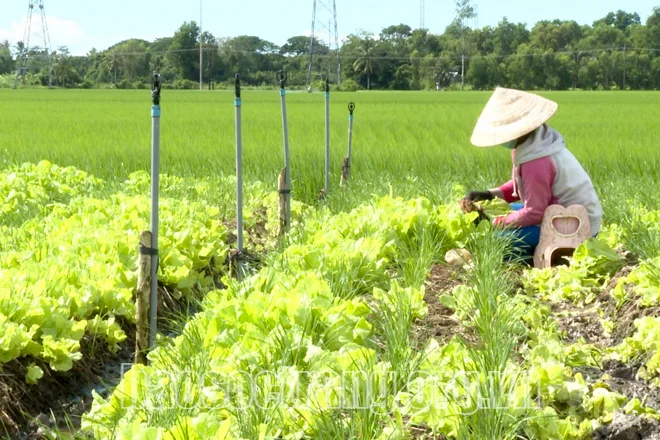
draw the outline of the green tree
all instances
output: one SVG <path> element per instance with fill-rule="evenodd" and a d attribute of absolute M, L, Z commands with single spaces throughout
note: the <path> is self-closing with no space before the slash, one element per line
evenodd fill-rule
<path fill-rule="evenodd" d="M 199 60 L 198 43 L 200 35 L 200 28 L 194 20 L 190 22 L 185 22 L 177 31 L 174 35 L 167 56 L 172 65 L 177 71 L 180 79 L 195 80 L 199 78 Z"/>
<path fill-rule="evenodd" d="M 362 84 L 365 88 L 398 89 L 433 89 L 438 83 L 444 88 L 460 77 L 462 87 L 467 81 L 474 89 L 491 89 L 497 85 L 531 89 L 606 89 L 621 88 L 646 89 L 658 87 L 658 43 L 660 39 L 660 7 L 655 7 L 644 24 L 637 14 L 618 10 L 589 25 L 578 25 L 574 20 L 541 20 L 529 29 L 525 24 L 510 22 L 505 16 L 497 25 L 473 29 L 468 24 L 475 11 L 469 0 L 455 0 L 456 18 L 440 35 L 425 29 L 414 29 L 404 23 L 383 27 L 377 38 L 362 31 L 348 36 L 342 43 L 339 52 L 344 68 L 342 77 Z M 282 47 L 256 36 L 240 36 L 218 40 L 208 32 L 201 39 L 196 22 L 186 22 L 170 36 L 151 41 L 125 40 L 104 51 L 91 51 L 87 56 L 77 57 L 58 52 L 55 58 L 56 75 L 66 84 L 76 84 L 83 77 L 87 83 L 130 81 L 148 77 L 152 71 L 159 71 L 166 82 L 176 83 L 180 80 L 198 80 L 201 67 L 210 85 L 216 81 L 230 81 L 239 72 L 247 85 L 275 84 L 275 71 L 287 69 L 290 86 L 306 85 L 309 59 L 309 36 L 292 36 Z M 314 80 L 334 74 L 336 57 L 322 41 L 315 40 L 312 72 Z M 45 50 L 35 47 L 27 55 L 28 71 L 44 84 L 48 68 Z M 14 71 L 16 55 L 24 53 L 25 47 L 19 43 L 15 52 L 4 41 L 0 46 L 0 74 Z M 204 42 L 204 66 L 199 66 L 200 40 Z"/>
<path fill-rule="evenodd" d="M 583 36 L 581 27 L 574 21 L 565 21 L 555 20 L 553 21 L 542 21 L 536 24 L 530 33 L 530 42 L 535 47 L 547 51 L 559 52 L 564 51 L 568 48 L 577 46 Z"/>
<path fill-rule="evenodd" d="M 55 55 L 54 74 L 58 84 L 64 87 L 71 85 L 73 78 L 76 74 L 76 73 L 71 64 L 70 59 L 70 54 L 68 48 L 63 46 L 58 49 Z"/>
<path fill-rule="evenodd" d="M 467 27 L 465 21 L 474 18 L 476 14 L 474 8 L 471 4 L 470 0 L 455 0 L 456 10 L 456 17 L 453 23 L 460 29 L 461 49 L 461 89 L 464 89 L 465 71 L 465 59 L 467 50 L 466 39 Z"/>
<path fill-rule="evenodd" d="M 280 49 L 277 45 L 273 43 L 255 36 L 246 36 L 245 35 L 232 38 L 224 38 L 219 40 L 219 53 L 226 69 L 230 74 L 237 73 L 241 73 L 244 83 L 250 83 L 259 85 L 263 83 L 274 84 L 275 78 L 275 71 L 281 69 L 283 64 L 283 56 L 279 54 Z"/>
<path fill-rule="evenodd" d="M 11 51 L 9 40 L 5 40 L 0 43 L 0 74 L 12 73 L 14 70 L 14 60 Z"/>
<path fill-rule="evenodd" d="M 660 89 L 660 57 L 657 57 L 651 61 L 650 79 L 649 81 L 650 85 L 653 89 Z"/>
<path fill-rule="evenodd" d="M 515 52 L 518 46 L 529 41 L 530 32 L 526 29 L 525 25 L 521 23 L 515 24 L 508 21 L 507 17 L 504 17 L 498 25 L 493 31 L 492 35 L 493 47 L 493 52 L 494 52 L 500 55 L 509 55 Z"/>
<path fill-rule="evenodd" d="M 594 22 L 593 25 L 594 28 L 600 25 L 612 26 L 621 31 L 626 32 L 632 25 L 641 23 L 640 17 L 638 13 L 628 13 L 619 9 L 616 13 L 610 12 L 603 18 Z"/>
<path fill-rule="evenodd" d="M 306 36 L 296 36 L 288 39 L 286 44 L 281 47 L 279 53 L 286 56 L 303 56 L 309 54 L 311 39 Z M 315 37 L 313 43 L 314 55 L 324 55 L 328 53 L 329 49 L 325 43 Z"/>
<path fill-rule="evenodd" d="M 132 82 L 137 78 L 142 78 L 146 80 L 149 76 L 149 62 L 150 56 L 147 50 L 148 42 L 141 40 L 132 39 L 115 46 L 114 53 L 119 61 L 120 69 L 122 73 L 122 78 Z"/>
<path fill-rule="evenodd" d="M 371 90 L 371 77 L 374 73 L 377 66 L 377 61 L 374 59 L 377 43 L 371 34 L 366 33 L 363 34 L 356 52 L 357 58 L 353 64 L 354 70 L 362 75 L 366 75 L 367 79 L 367 90 Z"/>
<path fill-rule="evenodd" d="M 450 84 L 454 73 L 453 62 L 448 58 L 428 54 L 421 60 L 419 72 L 421 86 L 425 89 L 431 90 L 436 89 L 437 86 L 446 87 Z"/>
<path fill-rule="evenodd" d="M 115 85 L 118 81 L 119 73 L 119 69 L 121 64 L 120 60 L 120 56 L 116 54 L 114 49 L 113 49 L 105 52 L 105 53 L 101 62 L 101 66 L 97 80 L 101 81 L 105 81 L 107 80 Z"/>
<path fill-rule="evenodd" d="M 475 57 L 471 60 L 469 68 L 466 74 L 467 81 L 477 90 L 489 90 L 499 85 L 502 86 L 506 84 L 506 65 L 498 56 L 493 55 Z"/>

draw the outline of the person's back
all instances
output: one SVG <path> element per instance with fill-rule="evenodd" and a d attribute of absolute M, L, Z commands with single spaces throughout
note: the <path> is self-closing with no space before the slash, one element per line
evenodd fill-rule
<path fill-rule="evenodd" d="M 568 149 L 564 149 L 552 156 L 556 169 L 556 174 L 553 189 L 553 193 L 557 198 L 560 205 L 567 207 L 574 205 L 581 205 L 585 207 L 588 213 L 591 226 L 592 235 L 595 236 L 600 230 L 603 212 L 599 199 L 595 191 L 592 181 L 584 169 L 572 153 Z"/>
<path fill-rule="evenodd" d="M 516 189 L 521 199 L 525 198 L 524 190 L 523 175 L 528 176 L 538 182 L 546 182 L 550 187 L 552 197 L 545 206 L 556 203 L 566 207 L 577 204 L 585 207 L 589 215 L 592 233 L 594 236 L 599 232 L 602 220 L 602 208 L 590 177 L 576 158 L 566 147 L 564 138 L 555 130 L 544 123 L 530 135 L 515 151 L 513 155 L 517 185 Z M 545 191 L 536 192 L 539 188 L 535 185 L 533 194 L 526 195 L 540 199 L 549 192 Z M 540 211 L 539 217 L 543 215 Z"/>

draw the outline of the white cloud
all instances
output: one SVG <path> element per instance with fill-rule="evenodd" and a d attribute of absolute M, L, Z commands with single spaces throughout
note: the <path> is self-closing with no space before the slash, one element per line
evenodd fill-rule
<path fill-rule="evenodd" d="M 55 17 L 47 17 L 47 21 L 52 43 L 57 46 L 66 45 L 77 42 L 85 36 L 85 33 L 79 24 L 72 20 L 62 20 Z"/>
<path fill-rule="evenodd" d="M 72 55 L 85 55 L 93 48 L 104 50 L 121 41 L 131 38 L 143 39 L 151 42 L 161 35 L 151 34 L 128 35 L 121 33 L 115 33 L 107 35 L 101 35 L 86 32 L 76 21 L 47 16 L 47 23 L 53 51 L 62 46 L 66 46 Z M 12 44 L 23 40 L 25 23 L 13 22 L 10 28 L 0 28 L 0 41 L 7 39 Z M 31 45 L 43 46 L 43 41 L 40 16 L 33 16 Z"/>
<path fill-rule="evenodd" d="M 13 44 L 23 38 L 23 33 L 24 25 L 13 22 L 10 28 L 0 28 L 0 40 L 9 40 Z"/>
<path fill-rule="evenodd" d="M 84 39 L 85 33 L 81 26 L 73 20 L 62 19 L 52 16 L 47 16 L 46 21 L 53 51 L 58 47 L 62 46 L 75 47 L 85 43 Z M 0 28 L 0 40 L 8 39 L 12 44 L 23 40 L 24 36 L 25 23 L 12 22 L 10 28 Z M 32 19 L 32 29 L 30 39 L 30 45 L 43 46 L 43 40 L 41 23 L 41 19 L 39 15 L 35 14 Z"/>

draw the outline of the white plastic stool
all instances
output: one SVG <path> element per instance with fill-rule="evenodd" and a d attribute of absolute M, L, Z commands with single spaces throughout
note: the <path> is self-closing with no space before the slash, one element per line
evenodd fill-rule
<path fill-rule="evenodd" d="M 534 266 L 540 269 L 550 267 L 556 263 L 558 259 L 572 255 L 575 249 L 582 243 L 591 238 L 591 228 L 587 210 L 581 205 L 573 205 L 567 208 L 560 205 L 551 205 L 546 209 L 541 226 L 540 239 L 534 255 Z"/>

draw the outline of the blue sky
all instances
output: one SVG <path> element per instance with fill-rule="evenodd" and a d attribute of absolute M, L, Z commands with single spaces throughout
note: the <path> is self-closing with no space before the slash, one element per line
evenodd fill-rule
<path fill-rule="evenodd" d="M 103 2 L 88 0 L 46 0 L 45 5 L 53 48 L 64 45 L 76 54 L 83 54 L 92 48 L 103 49 L 123 39 L 134 37 L 151 40 L 157 37 L 170 36 L 184 20 L 199 20 L 199 0 L 114 0 Z M 232 1 L 204 0 L 204 28 L 219 37 L 242 35 L 256 35 L 280 45 L 290 36 L 308 34 L 311 28 L 312 0 L 236 0 Z M 619 9 L 639 13 L 644 22 L 654 6 L 660 4 L 659 0 L 632 0 L 625 2 L 610 0 L 557 0 L 542 2 L 531 2 L 527 0 L 474 0 L 479 9 L 478 26 L 495 25 L 506 15 L 510 21 L 527 23 L 529 27 L 541 19 L 574 19 L 580 23 L 590 24 L 610 12 Z M 385 26 L 403 23 L 419 27 L 419 0 L 336 0 L 340 38 L 361 29 L 377 33 Z M 22 38 L 28 0 L 4 0 L 0 12 L 0 40 L 9 39 L 13 44 Z M 426 0 L 426 27 L 433 32 L 442 32 L 454 15 L 454 0 Z M 327 31 L 321 30 L 323 36 L 327 35 Z"/>

